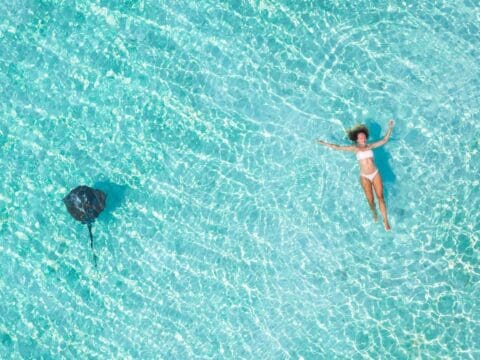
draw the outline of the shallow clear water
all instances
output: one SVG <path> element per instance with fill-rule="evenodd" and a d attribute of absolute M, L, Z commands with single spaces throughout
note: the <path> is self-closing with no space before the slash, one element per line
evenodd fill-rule
<path fill-rule="evenodd" d="M 480 358 L 480 244 L 479 207 L 480 9 L 475 1 L 420 1 L 411 6 L 399 1 L 360 1 L 352 5 L 334 1 L 229 1 L 225 2 L 85 1 L 76 2 L 19 0 L 0 4 L 0 358 L 245 359 Z M 387 234 L 379 223 L 373 223 L 359 183 L 355 156 L 315 145 L 316 138 L 347 145 L 344 130 L 362 121 L 370 127 L 373 140 L 382 137 L 391 117 L 397 120 L 391 141 L 374 153 L 383 178 L 393 232 Z M 86 228 L 69 217 L 61 199 L 78 184 L 91 185 L 108 192 L 108 206 L 93 227 L 99 267 L 94 269 Z"/>

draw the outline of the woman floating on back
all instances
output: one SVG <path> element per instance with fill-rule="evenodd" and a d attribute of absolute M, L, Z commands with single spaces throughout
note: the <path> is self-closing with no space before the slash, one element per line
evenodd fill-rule
<path fill-rule="evenodd" d="M 356 157 L 359 162 L 360 168 L 360 181 L 364 191 L 375 221 L 377 221 L 378 217 L 375 205 L 373 191 L 374 189 L 379 205 L 380 211 L 382 215 L 385 228 L 388 232 L 391 228 L 388 221 L 386 207 L 383 192 L 383 186 L 382 179 L 374 162 L 372 149 L 382 146 L 389 140 L 395 122 L 391 119 L 389 123 L 389 128 L 386 134 L 382 140 L 367 144 L 367 140 L 369 135 L 369 129 L 364 125 L 359 125 L 347 131 L 349 139 L 357 144 L 350 146 L 343 146 L 327 143 L 321 140 L 317 140 L 318 143 L 337 150 L 348 151 L 356 153 Z"/>

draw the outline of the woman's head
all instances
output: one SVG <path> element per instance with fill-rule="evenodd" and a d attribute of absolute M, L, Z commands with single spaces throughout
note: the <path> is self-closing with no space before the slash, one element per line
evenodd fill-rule
<path fill-rule="evenodd" d="M 365 143 L 369 136 L 369 131 L 367 127 L 366 126 L 362 124 L 363 125 L 358 125 L 351 129 L 347 131 L 348 137 L 351 141 Z"/>

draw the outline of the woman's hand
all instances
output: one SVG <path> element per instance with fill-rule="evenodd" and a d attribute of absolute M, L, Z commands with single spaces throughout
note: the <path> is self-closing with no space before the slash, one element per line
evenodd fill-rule
<path fill-rule="evenodd" d="M 392 129 L 393 129 L 394 125 L 394 121 L 392 118 L 389 122 L 389 128 Z"/>

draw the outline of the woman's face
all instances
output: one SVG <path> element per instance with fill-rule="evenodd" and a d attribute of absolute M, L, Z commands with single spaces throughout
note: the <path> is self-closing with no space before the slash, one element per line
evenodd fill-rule
<path fill-rule="evenodd" d="M 360 145 L 365 145 L 366 143 L 367 138 L 365 133 L 361 132 L 359 134 L 358 132 L 357 139 L 357 143 Z"/>

